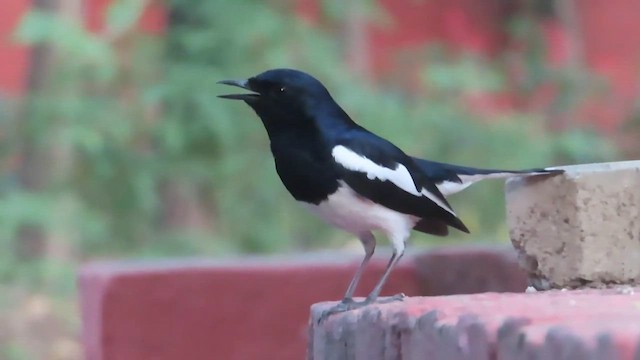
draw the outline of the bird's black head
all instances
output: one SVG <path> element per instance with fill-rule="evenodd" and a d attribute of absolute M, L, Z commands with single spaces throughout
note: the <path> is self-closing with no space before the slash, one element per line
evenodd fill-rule
<path fill-rule="evenodd" d="M 322 83 L 310 75 L 301 71 L 290 69 L 272 69 L 264 72 L 248 79 L 240 80 L 227 80 L 221 81 L 218 83 L 240 87 L 250 91 L 252 93 L 223 95 L 218 97 L 227 99 L 242 100 L 255 109 L 256 107 L 261 108 L 267 106 L 276 106 L 282 108 L 303 108 L 309 105 L 313 100 L 324 99 L 330 96 L 327 90 Z"/>
<path fill-rule="evenodd" d="M 302 127 L 314 124 L 321 114 L 337 111 L 344 114 L 331 97 L 328 91 L 322 83 L 310 75 L 298 70 L 288 69 L 272 69 L 245 80 L 225 80 L 218 83 L 244 88 L 250 93 L 224 95 L 218 96 L 225 99 L 242 100 L 247 104 L 252 107 L 269 131 L 275 128 L 283 128 Z"/>

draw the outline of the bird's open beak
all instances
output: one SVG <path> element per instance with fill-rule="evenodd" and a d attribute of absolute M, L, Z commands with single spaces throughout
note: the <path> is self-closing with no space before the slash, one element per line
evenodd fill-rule
<path fill-rule="evenodd" d="M 226 99 L 241 100 L 246 100 L 244 101 L 253 100 L 259 98 L 259 94 L 255 92 L 251 93 L 241 94 L 237 94 L 219 95 L 218 97 Z M 216 83 L 234 86 L 242 88 L 250 91 L 254 91 L 249 87 L 249 80 L 223 80 Z"/>

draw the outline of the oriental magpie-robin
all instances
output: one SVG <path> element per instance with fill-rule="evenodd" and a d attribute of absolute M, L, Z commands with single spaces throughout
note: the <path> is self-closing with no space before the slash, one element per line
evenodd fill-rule
<path fill-rule="evenodd" d="M 390 142 L 368 131 L 354 122 L 335 101 L 320 81 L 303 72 L 290 69 L 274 69 L 245 80 L 225 80 L 218 83 L 244 88 L 250 92 L 242 94 L 220 95 L 225 99 L 242 100 L 253 109 L 260 118 L 267 132 L 277 172 L 284 185 L 293 197 L 330 224 L 356 235 L 365 247 L 365 257 L 350 283 L 342 301 L 330 313 L 353 309 L 376 301 L 387 278 L 405 251 L 405 244 L 412 230 L 446 237 L 450 227 L 468 233 L 469 231 L 444 197 L 462 190 L 476 181 L 488 178 L 500 178 L 517 175 L 559 174 L 561 169 L 535 169 L 520 171 L 489 170 L 458 166 L 411 157 Z M 393 253 L 382 277 L 364 301 L 355 302 L 352 297 L 365 267 L 374 252 L 376 243 L 373 230 L 381 231 L 390 241 L 393 247 Z"/>

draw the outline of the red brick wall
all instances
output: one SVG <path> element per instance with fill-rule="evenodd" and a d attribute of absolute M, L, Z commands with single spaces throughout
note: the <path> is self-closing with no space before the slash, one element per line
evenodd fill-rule
<path fill-rule="evenodd" d="M 581 25 L 586 60 L 589 66 L 611 82 L 611 91 L 605 91 L 602 97 L 590 108 L 601 114 L 595 114 L 597 120 L 604 130 L 611 130 L 621 123 L 628 116 L 640 94 L 640 25 L 640 2 L 633 0 L 621 0 L 605 2 L 594 0 L 580 0 L 578 17 Z"/>
<path fill-rule="evenodd" d="M 505 29 L 510 18 L 517 10 L 512 2 L 497 0 L 478 1 L 470 0 L 445 0 L 411 1 L 379 0 L 388 15 L 388 22 L 381 24 L 372 24 L 367 27 L 366 45 L 374 74 L 384 77 L 389 73 L 409 81 L 415 78 L 415 66 L 421 65 L 406 56 L 399 61 L 399 53 L 413 50 L 433 41 L 446 44 L 451 49 L 492 56 L 514 45 Z M 582 56 L 588 68 L 603 77 L 611 86 L 588 100 L 573 117 L 575 122 L 595 124 L 603 131 L 612 131 L 619 127 L 622 121 L 628 119 L 634 109 L 634 103 L 640 94 L 638 83 L 640 79 L 640 26 L 640 2 L 632 0 L 605 2 L 597 0 L 576 0 L 576 15 L 580 37 L 578 47 L 582 49 Z M 542 24 L 548 50 L 548 62 L 559 67 L 567 61 L 570 36 L 558 18 L 546 19 Z M 298 0 L 298 11 L 303 17 L 318 23 L 321 12 L 317 0 Z M 555 90 L 548 88 L 540 88 L 533 99 L 527 99 L 528 108 L 549 107 L 555 96 Z M 493 95 L 478 108 L 489 107 L 501 108 L 522 106 L 519 102 L 510 100 L 508 95 L 500 97 Z"/>
<path fill-rule="evenodd" d="M 30 0 L 7 0 L 2 2 L 0 9 L 0 57 L 1 61 L 0 68 L 0 96 L 7 94 L 10 96 L 18 96 L 23 94 L 26 85 L 28 61 L 28 49 L 22 46 L 18 46 L 12 39 L 12 34 L 22 15 L 26 12 L 30 5 Z"/>

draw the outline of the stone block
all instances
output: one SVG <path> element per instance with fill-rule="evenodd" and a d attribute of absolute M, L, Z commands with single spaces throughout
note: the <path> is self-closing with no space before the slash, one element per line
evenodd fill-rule
<path fill-rule="evenodd" d="M 562 167 L 567 173 L 556 176 L 522 177 L 509 179 L 506 184 L 507 221 L 510 229 L 510 238 L 519 255 L 522 264 L 529 273 L 532 284 L 539 289 L 592 286 L 596 287 L 617 284 L 637 284 L 640 279 L 640 161 L 581 165 Z"/>

